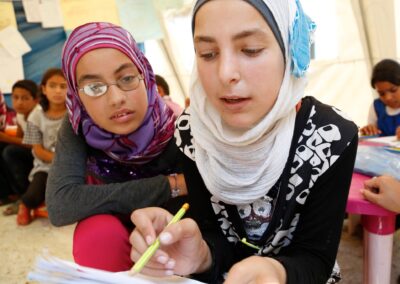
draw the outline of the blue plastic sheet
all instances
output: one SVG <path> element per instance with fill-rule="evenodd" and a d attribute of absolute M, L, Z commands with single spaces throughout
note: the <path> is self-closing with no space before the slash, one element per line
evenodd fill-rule
<path fill-rule="evenodd" d="M 371 146 L 363 145 L 359 145 L 357 153 L 354 171 L 360 173 L 367 175 L 373 176 L 377 176 L 385 174 L 392 176 L 400 180 L 400 153 L 391 152 L 390 148 Z"/>

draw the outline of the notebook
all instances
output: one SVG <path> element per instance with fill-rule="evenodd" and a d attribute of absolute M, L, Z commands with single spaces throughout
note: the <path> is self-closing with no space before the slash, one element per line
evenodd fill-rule
<path fill-rule="evenodd" d="M 27 277 L 29 281 L 36 281 L 40 283 L 57 284 L 75 284 L 73 283 L 88 284 L 100 283 L 107 284 L 152 284 L 156 283 L 173 284 L 198 284 L 202 282 L 182 277 L 176 276 L 161 278 L 148 277 L 140 274 L 132 276 L 128 275 L 128 272 L 121 272 L 115 273 L 81 266 L 75 263 L 57 258 L 53 256 L 46 255 L 38 257 L 38 258 L 33 271 L 29 273 Z"/>

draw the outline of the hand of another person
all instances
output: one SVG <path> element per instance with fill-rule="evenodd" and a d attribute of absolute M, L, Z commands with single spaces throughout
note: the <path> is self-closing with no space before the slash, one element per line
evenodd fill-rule
<path fill-rule="evenodd" d="M 362 189 L 361 191 L 365 198 L 371 202 L 379 205 L 391 211 L 395 212 L 400 213 L 400 182 L 394 178 L 390 176 L 381 176 L 365 181 L 365 189 Z"/>
<path fill-rule="evenodd" d="M 286 283 L 286 273 L 285 269 L 281 263 L 276 260 L 272 258 L 257 256 L 251 256 L 237 263 L 229 270 L 228 275 L 224 283 L 225 284 L 254 284 L 277 283 Z"/>
<path fill-rule="evenodd" d="M 396 134 L 397 140 L 400 140 L 400 126 L 396 128 Z"/>
<path fill-rule="evenodd" d="M 187 190 L 185 179 L 183 174 L 174 174 L 167 176 L 170 185 L 171 191 L 176 190 L 178 190 L 178 196 L 182 196 L 187 195 L 188 191 Z M 171 192 L 171 194 L 174 194 L 174 192 Z"/>
<path fill-rule="evenodd" d="M 131 221 L 135 224 L 135 228 L 130 237 L 130 242 L 132 245 L 131 258 L 135 263 L 145 251 L 154 241 L 159 234 L 161 246 L 143 269 L 141 273 L 153 276 L 163 276 L 175 274 L 182 275 L 188 275 L 194 273 L 200 273 L 206 271 L 211 265 L 212 261 L 209 247 L 203 239 L 197 224 L 192 219 L 186 218 L 176 223 L 170 225 L 166 228 L 167 224 L 173 217 L 169 212 L 161 208 L 151 207 L 133 211 L 131 217 Z"/>
<path fill-rule="evenodd" d="M 365 126 L 360 129 L 360 134 L 363 135 L 368 136 L 377 135 L 381 134 L 381 131 L 377 128 L 378 127 L 372 124 L 368 124 L 370 125 Z"/>

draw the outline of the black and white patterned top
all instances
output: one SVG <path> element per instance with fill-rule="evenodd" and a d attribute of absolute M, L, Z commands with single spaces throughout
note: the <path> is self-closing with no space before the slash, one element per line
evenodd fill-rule
<path fill-rule="evenodd" d="M 236 262 L 251 255 L 271 256 L 283 264 L 287 273 L 287 283 L 326 283 L 332 272 L 338 247 L 345 208 L 357 146 L 357 127 L 336 108 L 323 104 L 311 97 L 305 97 L 296 118 L 296 124 L 288 160 L 280 178 L 267 195 L 251 204 L 239 206 L 225 204 L 207 191 L 203 182 L 195 166 L 193 139 L 190 132 L 190 115 L 185 112 L 177 119 L 175 135 L 177 145 L 186 159 L 184 169 L 191 205 L 191 217 L 198 222 L 204 237 L 212 249 L 213 255 L 213 268 L 205 274 L 195 276 L 200 280 L 210 283 L 218 283 L 222 276 Z M 260 249 L 251 248 L 239 242 L 244 237 Z M 329 279 L 332 284 L 339 279 L 339 275 L 333 274 L 333 278 Z"/>

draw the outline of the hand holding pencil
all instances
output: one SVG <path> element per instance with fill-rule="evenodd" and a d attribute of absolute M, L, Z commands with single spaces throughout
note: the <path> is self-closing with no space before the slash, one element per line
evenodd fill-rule
<path fill-rule="evenodd" d="M 211 265 L 211 257 L 209 249 L 206 243 L 202 238 L 200 231 L 196 223 L 191 219 L 187 218 L 179 220 L 188 207 L 182 207 L 174 217 L 167 211 L 161 208 L 152 207 L 137 210 L 132 213 L 131 219 L 135 225 L 135 229 L 130 236 L 130 241 L 132 245 L 131 257 L 135 264 L 130 272 L 136 273 L 139 272 L 148 275 L 161 277 L 174 274 L 183 275 L 187 275 L 204 271 Z"/>

